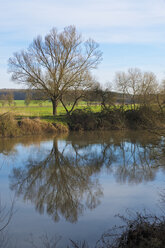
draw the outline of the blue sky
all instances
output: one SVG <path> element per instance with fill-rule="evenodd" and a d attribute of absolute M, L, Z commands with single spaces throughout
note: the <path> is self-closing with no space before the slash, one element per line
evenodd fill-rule
<path fill-rule="evenodd" d="M 95 74 L 97 79 L 103 84 L 113 80 L 116 71 L 126 70 L 130 67 L 138 67 L 145 71 L 153 71 L 161 81 L 165 76 L 165 0 L 74 0 L 5 0 L 1 0 L 0 7 L 0 88 L 18 88 L 23 87 L 10 81 L 11 76 L 7 72 L 7 60 L 13 53 L 22 49 L 26 49 L 35 37 L 39 34 L 44 35 L 48 33 L 52 27 L 57 27 L 60 31 L 66 26 L 74 24 L 82 34 L 84 38 L 92 38 L 100 44 L 100 47 L 103 52 L 103 60 Z"/>

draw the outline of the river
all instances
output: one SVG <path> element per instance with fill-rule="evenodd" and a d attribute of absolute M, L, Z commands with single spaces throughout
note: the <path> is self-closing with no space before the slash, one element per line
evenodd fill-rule
<path fill-rule="evenodd" d="M 148 211 L 158 215 L 163 214 L 163 210 L 165 206 L 165 139 L 146 132 L 138 131 L 125 132 L 113 131 L 111 132 L 95 132 L 73 133 L 57 137 L 48 136 L 46 137 L 35 136 L 0 140 L 0 197 L 1 203 L 0 210 L 0 214 L 6 214 L 4 220 L 0 222 L 1 227 L 7 220 L 12 203 L 14 204 L 12 216 L 7 227 L 3 232 L 3 238 L 7 240 L 9 247 L 29 248 L 34 247 L 33 244 L 41 248 L 47 240 L 54 242 L 59 240 L 57 247 L 64 247 L 70 243 L 70 239 L 76 241 L 81 241 L 86 240 L 90 245 L 94 245 L 103 233 L 114 226 L 121 224 L 121 219 L 116 217 L 117 214 L 124 215 L 129 212 L 139 212 Z"/>

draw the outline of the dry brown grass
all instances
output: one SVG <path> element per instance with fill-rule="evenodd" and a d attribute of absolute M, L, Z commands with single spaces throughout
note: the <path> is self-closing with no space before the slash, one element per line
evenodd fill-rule
<path fill-rule="evenodd" d="M 59 133 L 68 133 L 69 131 L 68 127 L 65 125 L 61 123 L 53 123 L 54 127 L 56 128 Z"/>
<path fill-rule="evenodd" d="M 3 137 L 10 137 L 19 136 L 20 134 L 20 132 L 17 121 L 14 118 L 13 114 L 9 113 L 7 113 L 0 116 L 0 136 Z"/>
<path fill-rule="evenodd" d="M 21 133 L 24 135 L 29 135 L 33 134 L 34 135 L 46 133 L 56 133 L 57 131 L 57 129 L 51 124 L 44 121 L 42 121 L 39 119 L 38 118 L 34 119 L 33 119 L 26 118 L 21 120 L 20 125 Z"/>
<path fill-rule="evenodd" d="M 25 135 L 36 135 L 51 134 L 66 133 L 68 132 L 68 128 L 64 125 L 60 123 L 50 124 L 52 123 L 47 122 L 42 120 L 42 121 L 38 118 L 33 119 L 27 118 L 25 118 L 20 121 L 16 121 L 13 114 L 9 113 L 7 113 L 5 114 L 0 116 L 0 137 L 15 137 Z"/>

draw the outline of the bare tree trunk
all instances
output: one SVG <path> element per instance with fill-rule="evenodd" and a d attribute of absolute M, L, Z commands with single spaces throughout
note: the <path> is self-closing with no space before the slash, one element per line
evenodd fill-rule
<path fill-rule="evenodd" d="M 67 115 L 70 115 L 74 109 L 75 106 L 78 101 L 81 97 L 82 96 L 78 97 L 77 97 L 74 102 L 70 110 L 68 110 L 65 104 L 62 99 L 62 97 L 60 100 L 67 113 Z"/>
<path fill-rule="evenodd" d="M 157 102 L 159 107 L 162 114 L 164 115 L 164 111 L 160 101 L 159 94 L 157 94 Z"/>
<path fill-rule="evenodd" d="M 135 104 L 135 96 L 133 94 L 133 109 L 134 111 L 136 107 Z"/>
<path fill-rule="evenodd" d="M 125 103 L 125 93 L 123 93 L 122 104 L 124 107 Z"/>
<path fill-rule="evenodd" d="M 57 103 L 58 105 L 57 99 L 51 99 L 53 108 L 53 116 L 56 116 L 57 114 Z"/>
<path fill-rule="evenodd" d="M 68 115 L 69 113 L 69 112 L 67 108 L 62 99 L 62 97 L 60 100 L 67 113 Z"/>
<path fill-rule="evenodd" d="M 125 93 L 123 93 L 122 96 L 122 107 L 121 105 L 122 112 L 124 112 L 125 100 Z"/>

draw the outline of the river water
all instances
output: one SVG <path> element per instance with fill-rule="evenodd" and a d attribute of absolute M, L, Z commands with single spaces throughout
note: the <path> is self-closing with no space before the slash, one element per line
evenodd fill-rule
<path fill-rule="evenodd" d="M 57 137 L 30 137 L 7 139 L 0 139 L 0 197 L 1 201 L 0 214 L 7 214 L 3 221 L 0 218 L 0 228 L 6 223 L 12 203 L 14 204 L 12 217 L 7 227 L 3 233 L 3 240 L 6 239 L 10 247 L 29 248 L 34 247 L 33 244 L 41 248 L 46 240 L 53 241 L 60 240 L 57 247 L 64 247 L 70 243 L 70 239 L 76 241 L 81 241 L 86 240 L 90 245 L 94 245 L 103 233 L 114 226 L 121 224 L 121 219 L 116 217 L 117 214 L 124 215 L 128 212 L 140 212 L 147 211 L 154 214 L 161 215 L 165 209 L 165 141 L 163 137 L 158 137 L 152 134 L 145 132 L 123 132 L 115 131 L 111 132 L 95 132 L 73 133 Z"/>

